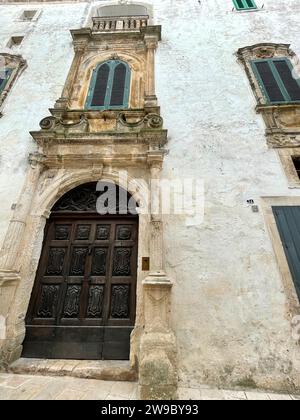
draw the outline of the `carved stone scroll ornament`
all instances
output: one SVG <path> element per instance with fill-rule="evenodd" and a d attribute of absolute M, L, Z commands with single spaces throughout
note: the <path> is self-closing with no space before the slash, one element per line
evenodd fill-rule
<path fill-rule="evenodd" d="M 40 127 L 44 130 L 62 132 L 60 131 L 66 132 L 66 131 L 70 133 L 76 132 L 80 132 L 84 133 L 89 131 L 89 124 L 88 120 L 85 115 L 82 114 L 79 121 L 67 121 L 51 116 L 44 118 L 40 123 Z"/>
<path fill-rule="evenodd" d="M 118 117 L 118 122 L 122 125 L 129 128 L 144 128 L 157 129 L 161 129 L 163 126 L 163 118 L 159 115 L 154 113 L 150 113 L 146 115 L 143 119 L 140 120 L 135 122 L 131 122 L 127 121 L 126 116 L 124 113 L 120 113 Z"/>
<path fill-rule="evenodd" d="M 287 134 L 273 134 L 267 133 L 267 142 L 269 147 L 278 148 L 300 147 L 300 134 L 291 135 Z"/>

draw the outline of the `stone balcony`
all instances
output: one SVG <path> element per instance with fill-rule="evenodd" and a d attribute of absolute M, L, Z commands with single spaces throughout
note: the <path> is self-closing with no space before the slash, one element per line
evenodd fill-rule
<path fill-rule="evenodd" d="M 108 17 L 93 17 L 93 32 L 132 32 L 137 31 L 148 26 L 149 16 L 143 15 L 145 16 L 130 16 Z"/>

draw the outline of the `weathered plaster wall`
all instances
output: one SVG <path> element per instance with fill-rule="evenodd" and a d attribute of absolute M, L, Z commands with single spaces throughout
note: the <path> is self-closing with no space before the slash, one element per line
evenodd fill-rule
<path fill-rule="evenodd" d="M 23 4 L 18 5 L 0 5 L 0 52 L 6 52 L 12 54 L 20 54 L 27 62 L 27 67 L 18 80 L 4 104 L 3 116 L 0 120 L 0 200 L 1 204 L 0 219 L 0 245 L 4 238 L 7 227 L 12 214 L 11 207 L 17 200 L 24 181 L 24 177 L 27 166 L 28 153 L 36 149 L 28 131 L 39 129 L 39 121 L 49 114 L 48 108 L 53 107 L 55 100 L 59 98 L 73 57 L 73 50 L 70 29 L 80 27 L 85 18 L 85 3 L 55 5 L 45 4 L 41 5 L 37 4 Z M 24 22 L 19 20 L 22 10 L 41 9 L 42 13 L 37 21 L 31 22 Z M 10 37 L 15 35 L 21 35 L 25 37 L 21 47 L 10 49 L 6 47 Z"/>
<path fill-rule="evenodd" d="M 169 177 L 195 177 L 205 180 L 205 217 L 202 226 L 186 227 L 183 219 L 173 217 L 167 220 L 166 239 L 167 272 L 175 279 L 172 314 L 179 345 L 179 362 L 181 379 L 186 385 L 207 382 L 268 386 L 278 386 L 278 382 L 298 382 L 299 348 L 291 338 L 291 329 L 287 314 L 286 299 L 271 243 L 265 226 L 262 212 L 255 215 L 247 205 L 247 199 L 254 199 L 258 205 L 260 196 L 299 195 L 299 190 L 289 190 L 276 152 L 267 148 L 264 136 L 264 125 L 260 116 L 256 115 L 254 108 L 256 104 L 245 73 L 238 63 L 234 54 L 240 47 L 262 42 L 290 42 L 296 53 L 300 55 L 299 22 L 300 4 L 296 1 L 281 2 L 264 1 L 265 11 L 241 13 L 231 12 L 231 1 L 198 1 L 158 1 L 155 12 L 163 26 L 163 40 L 159 49 L 157 64 L 157 91 L 166 125 L 169 130 L 169 153 L 164 166 L 164 176 Z"/>
<path fill-rule="evenodd" d="M 168 273 L 174 280 L 172 316 L 179 347 L 179 370 L 182 383 L 191 385 L 204 382 L 281 387 L 297 385 L 300 368 L 299 350 L 292 338 L 286 298 L 262 212 L 255 214 L 247 207 L 246 200 L 252 198 L 258 203 L 261 196 L 277 196 L 300 195 L 298 190 L 289 190 L 276 152 L 266 147 L 263 120 L 254 112 L 255 101 L 247 79 L 234 54 L 240 47 L 261 42 L 278 42 L 291 43 L 296 53 L 300 56 L 299 25 L 300 5 L 298 0 L 279 1 L 257 0 L 258 5 L 265 4 L 265 10 L 242 13 L 232 12 L 231 0 L 202 0 L 200 5 L 197 0 L 148 0 L 153 6 L 155 23 L 163 24 L 163 39 L 157 55 L 157 92 L 166 126 L 169 130 L 169 154 L 166 159 L 163 175 L 168 178 L 194 177 L 205 180 L 205 217 L 202 225 L 187 227 L 183 217 L 166 217 L 166 260 Z M 0 121 L 0 151 L 1 155 L 0 178 L 0 240 L 4 236 L 11 213 L 9 208 L 16 200 L 23 182 L 28 152 L 35 147 L 27 131 L 38 129 L 38 123 L 60 95 L 73 56 L 69 29 L 79 27 L 88 17 L 88 9 L 95 6 L 79 2 L 74 4 L 39 4 L 42 14 L 36 23 L 21 23 L 14 20 L 23 9 L 23 5 L 1 6 L 0 21 L 0 43 L 3 51 L 9 36 L 23 31 L 27 36 L 19 51 L 28 62 L 28 67 L 5 103 L 4 116 Z"/>

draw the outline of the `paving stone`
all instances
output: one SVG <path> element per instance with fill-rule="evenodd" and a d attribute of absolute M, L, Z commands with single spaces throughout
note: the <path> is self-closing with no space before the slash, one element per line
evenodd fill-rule
<path fill-rule="evenodd" d="M 112 387 L 112 391 L 111 392 L 115 395 L 121 396 L 127 398 L 131 398 L 135 390 L 136 386 L 136 384 L 131 382 L 115 382 Z"/>
<path fill-rule="evenodd" d="M 105 399 L 108 400 L 114 400 L 118 401 L 118 400 L 122 401 L 120 400 L 126 401 L 124 400 L 129 400 L 129 398 L 126 398 L 123 396 L 113 394 L 109 394 L 107 398 Z"/>
<path fill-rule="evenodd" d="M 288 395 L 280 394 L 268 394 L 268 395 L 271 401 L 272 400 L 292 400 L 292 397 Z"/>
<path fill-rule="evenodd" d="M 266 400 L 270 400 L 269 395 L 265 393 L 255 392 L 248 392 L 247 390 L 246 395 L 248 400 L 253 401 Z"/>
<path fill-rule="evenodd" d="M 55 398 L 55 400 L 81 400 L 85 398 L 86 392 L 72 389 L 65 389 L 64 391 Z"/>
<path fill-rule="evenodd" d="M 200 389 L 187 388 L 183 388 L 181 386 L 178 390 L 178 396 L 179 400 L 200 400 L 201 398 Z"/>
<path fill-rule="evenodd" d="M 7 388 L 0 386 L 0 400 L 10 400 L 11 398 L 12 393 L 13 395 L 13 390 L 9 388 Z"/>
<path fill-rule="evenodd" d="M 137 400 L 139 396 L 139 391 L 137 383 L 129 382 L 107 381 L 91 379 L 82 379 L 66 376 L 17 375 L 13 374 L 4 374 L 0 373 L 0 400 L 53 400 L 57 399 L 64 400 L 124 400 Z M 290 395 L 266 393 L 255 391 L 238 391 L 220 390 L 201 387 L 196 388 L 179 387 L 178 394 L 180 400 L 284 400 L 299 400 L 300 396 L 294 395 Z M 72 364 L 66 364 L 71 368 Z M 50 365 L 50 361 L 48 361 L 48 368 Z"/>
<path fill-rule="evenodd" d="M 56 378 L 52 380 L 45 386 L 43 387 L 42 388 L 38 394 L 33 398 L 36 400 L 53 400 L 65 390 L 66 386 L 64 383 L 60 382 Z"/>
<path fill-rule="evenodd" d="M 19 387 L 30 380 L 30 377 L 23 376 L 19 375 L 14 375 L 7 378 L 6 379 L 1 385 L 9 388 L 15 389 Z"/>
<path fill-rule="evenodd" d="M 239 391 L 223 391 L 224 397 L 227 400 L 247 400 L 247 398 L 245 392 Z"/>
<path fill-rule="evenodd" d="M 206 389 L 202 389 L 201 388 L 200 393 L 201 400 L 225 400 L 225 396 L 223 392 L 223 391 L 218 390 Z"/>
<path fill-rule="evenodd" d="M 137 385 L 132 395 L 131 396 L 131 400 L 139 400 L 139 389 Z"/>
<path fill-rule="evenodd" d="M 36 395 L 40 392 L 41 388 L 41 386 L 37 384 L 32 385 L 28 382 L 29 383 L 25 384 L 16 390 L 13 391 L 12 395 L 12 399 L 17 400 L 30 400 L 34 399 Z"/>
<path fill-rule="evenodd" d="M 94 401 L 101 401 L 106 400 L 109 395 L 109 391 L 107 390 L 106 392 L 102 390 L 100 391 L 96 389 L 92 390 L 89 390 L 85 395 L 83 399 L 85 400 Z"/>

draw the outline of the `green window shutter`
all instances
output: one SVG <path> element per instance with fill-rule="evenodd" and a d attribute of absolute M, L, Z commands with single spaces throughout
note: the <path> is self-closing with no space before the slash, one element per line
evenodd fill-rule
<path fill-rule="evenodd" d="M 128 108 L 129 100 L 131 72 L 128 64 L 117 60 L 112 60 L 101 64 L 94 70 L 86 103 L 86 107 L 90 109 L 100 110 L 117 109 L 123 109 Z"/>
<path fill-rule="evenodd" d="M 237 10 L 244 10 L 257 9 L 257 8 L 256 4 L 254 0 L 233 0 L 234 5 Z"/>
<path fill-rule="evenodd" d="M 292 71 L 292 67 L 288 65 L 292 63 L 288 63 L 285 59 L 283 60 L 276 60 L 275 59 L 274 64 L 279 75 L 289 96 L 292 101 L 299 101 L 300 99 L 300 86 L 296 79 L 293 76 Z"/>
<path fill-rule="evenodd" d="M 103 64 L 98 70 L 96 74 L 94 75 L 95 81 L 92 91 L 91 106 L 92 107 L 101 107 L 105 105 L 105 101 L 108 82 L 109 75 L 110 71 L 110 67 L 106 64 Z"/>
<path fill-rule="evenodd" d="M 0 69 L 0 94 L 3 91 L 11 75 L 12 71 L 12 69 Z"/>
<path fill-rule="evenodd" d="M 116 66 L 114 73 L 114 76 L 112 88 L 110 106 L 123 106 L 124 104 L 125 85 L 126 83 L 126 70 L 127 72 L 126 66 L 122 63 L 121 63 Z"/>
<path fill-rule="evenodd" d="M 262 91 L 269 103 L 279 103 L 300 102 L 300 86 L 299 79 L 295 79 L 293 76 L 293 67 L 291 62 L 286 58 L 273 58 L 275 59 L 256 60 L 252 61 L 252 68 L 261 88 Z"/>
<path fill-rule="evenodd" d="M 269 62 L 267 61 L 260 61 L 254 63 L 261 82 L 262 83 L 262 87 L 265 91 L 267 95 L 270 102 L 284 102 L 285 100 L 284 96 L 282 93 L 277 80 L 276 80 Z"/>
<path fill-rule="evenodd" d="M 300 301 L 300 207 L 292 206 L 280 207 L 282 206 L 277 206 L 272 208 L 273 212 L 284 249 L 293 279 L 296 290 L 299 299 Z"/>

